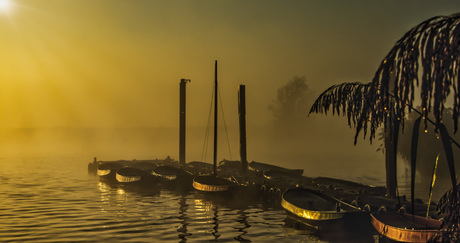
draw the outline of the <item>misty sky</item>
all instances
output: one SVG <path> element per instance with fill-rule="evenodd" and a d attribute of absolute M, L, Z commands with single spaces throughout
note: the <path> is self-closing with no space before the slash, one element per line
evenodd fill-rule
<path fill-rule="evenodd" d="M 367 1 L 316 0 L 288 1 L 239 1 L 194 0 L 180 1 L 127 0 L 39 0 L 11 0 L 9 10 L 0 12 L 0 93 L 0 128 L 53 128 L 58 127 L 87 128 L 111 128 L 162 127 L 178 129 L 179 111 L 179 82 L 182 77 L 193 80 L 187 86 L 187 127 L 206 126 L 211 98 L 214 60 L 218 60 L 220 92 L 224 107 L 227 125 L 232 127 L 233 159 L 238 159 L 237 110 L 237 85 L 246 84 L 248 129 L 248 160 L 281 160 L 283 155 L 274 155 L 273 150 L 267 154 L 269 143 L 259 143 L 257 135 L 271 125 L 272 117 L 268 107 L 275 98 L 277 89 L 295 76 L 306 77 L 312 96 L 312 101 L 329 86 L 343 82 L 370 81 L 380 62 L 399 38 L 412 27 L 429 18 L 439 15 L 449 15 L 460 11 L 460 4 L 456 1 L 408 0 Z M 383 154 L 375 153 L 376 145 L 363 140 L 353 147 L 353 131 L 347 127 L 346 120 L 331 116 L 316 115 L 306 116 L 309 107 L 305 107 L 305 126 L 311 129 L 308 138 L 303 137 L 294 149 L 304 157 L 290 166 L 306 168 L 318 162 L 352 160 L 358 155 L 366 154 L 356 166 L 365 160 L 373 160 L 369 167 L 383 168 Z M 201 149 L 201 131 L 191 131 L 187 138 L 189 151 Z M 157 138 L 173 146 L 169 151 L 172 157 L 178 158 L 178 132 L 169 137 Z M 130 144 L 125 144 L 126 156 L 133 156 L 141 150 L 129 150 Z M 336 158 L 331 151 L 346 152 Z M 97 137 L 91 137 L 91 144 L 98 144 Z M 190 160 L 200 160 L 199 156 L 190 155 Z M 54 141 L 74 139 L 64 136 Z M 94 147 L 91 153 L 99 153 Z M 306 161 L 301 166 L 298 161 Z"/>

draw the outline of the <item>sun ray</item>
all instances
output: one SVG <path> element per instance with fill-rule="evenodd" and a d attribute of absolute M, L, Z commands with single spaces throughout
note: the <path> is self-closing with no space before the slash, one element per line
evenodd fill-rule
<path fill-rule="evenodd" d="M 9 12 L 9 11 L 11 7 L 11 5 L 12 5 L 10 0 L 0 0 L 0 12 L 5 13 Z"/>

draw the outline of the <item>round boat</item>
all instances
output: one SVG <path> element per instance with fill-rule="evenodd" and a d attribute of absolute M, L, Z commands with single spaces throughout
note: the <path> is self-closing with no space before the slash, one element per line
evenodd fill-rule
<path fill-rule="evenodd" d="M 160 177 L 169 181 L 174 180 L 182 173 L 182 170 L 176 167 L 164 165 L 165 166 L 160 166 L 154 169 L 153 168 L 152 174 Z"/>
<path fill-rule="evenodd" d="M 130 167 L 125 167 L 120 169 L 119 169 L 116 174 L 116 178 L 118 182 L 125 184 L 132 184 L 138 182 L 152 182 L 155 178 L 155 176 L 154 176 L 148 172 L 138 168 Z"/>
<path fill-rule="evenodd" d="M 104 162 L 106 163 L 99 164 L 97 170 L 97 174 L 101 180 L 109 182 L 114 182 L 116 181 L 115 176 L 116 178 L 116 171 L 123 167 L 123 165 L 119 163 L 113 162 Z"/>
<path fill-rule="evenodd" d="M 198 190 L 200 191 L 209 192 L 223 192 L 228 191 L 231 187 L 237 185 L 231 181 L 211 175 L 206 175 L 208 176 L 199 176 L 194 178 L 193 183 L 193 187 Z"/>
<path fill-rule="evenodd" d="M 426 242 L 433 238 L 439 231 L 443 222 L 439 220 L 403 213 L 391 212 L 385 212 L 378 214 L 371 214 L 371 224 L 379 233 L 392 240 L 403 242 Z"/>
<path fill-rule="evenodd" d="M 295 188 L 290 188 L 283 193 L 281 205 L 291 217 L 310 226 L 313 226 L 317 228 L 333 228 L 339 225 L 347 225 L 343 222 L 350 222 L 350 224 L 358 225 L 365 221 L 368 225 L 369 219 L 369 215 L 360 209 L 337 199 L 317 191 L 305 188 L 297 187 Z"/>

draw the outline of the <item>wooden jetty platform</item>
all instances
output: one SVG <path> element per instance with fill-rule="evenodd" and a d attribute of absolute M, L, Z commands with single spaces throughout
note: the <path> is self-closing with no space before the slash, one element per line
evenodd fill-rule
<path fill-rule="evenodd" d="M 234 161 L 222 160 L 217 168 L 219 173 L 219 177 L 227 179 L 239 186 L 240 195 L 246 196 L 248 195 L 259 196 L 268 202 L 278 204 L 281 200 L 282 194 L 286 189 L 299 186 L 316 190 L 358 207 L 365 208 L 371 212 L 376 212 L 382 207 L 389 211 L 397 211 L 402 208 L 409 211 L 410 202 L 406 201 L 405 197 L 397 198 L 389 198 L 385 196 L 386 190 L 384 187 L 378 187 L 370 186 L 355 182 L 327 177 L 309 177 L 299 174 L 299 170 L 292 170 L 258 162 L 254 163 L 256 168 L 251 167 L 251 163 L 249 163 L 249 170 L 242 172 L 242 163 L 239 161 Z M 92 174 L 96 174 L 98 166 L 107 163 L 119 163 L 124 167 L 142 164 L 146 168 L 151 168 L 157 166 L 171 166 L 176 168 L 182 170 L 192 176 L 212 175 L 213 165 L 205 162 L 190 162 L 182 165 L 177 161 L 168 157 L 164 159 L 137 160 L 99 161 L 94 157 L 94 161 L 88 164 L 88 172 Z M 415 204 L 415 213 L 421 215 L 426 215 L 427 205 L 422 203 L 420 199 Z M 179 185 L 182 187 L 192 189 L 191 185 Z M 435 206 L 432 202 L 430 212 L 434 212 Z M 184 180 L 180 183 L 193 183 L 189 180 Z"/>

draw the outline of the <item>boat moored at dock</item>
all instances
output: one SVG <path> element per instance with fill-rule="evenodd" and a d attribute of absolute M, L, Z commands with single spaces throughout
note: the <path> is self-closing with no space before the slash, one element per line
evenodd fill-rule
<path fill-rule="evenodd" d="M 285 209 L 289 216 L 308 225 L 318 229 L 335 227 L 338 225 L 342 226 L 351 223 L 356 225 L 369 223 L 369 214 L 358 208 L 335 198 L 327 195 L 315 190 L 299 187 L 287 189 L 282 196 L 281 206 Z"/>
<path fill-rule="evenodd" d="M 116 174 L 116 178 L 118 182 L 124 185 L 134 185 L 134 184 L 138 185 L 138 184 L 150 186 L 159 181 L 157 176 L 155 176 L 148 172 L 144 170 L 138 168 L 132 167 L 124 167 L 117 170 Z"/>
<path fill-rule="evenodd" d="M 391 212 L 383 212 L 379 213 L 375 213 L 371 214 L 371 224 L 379 234 L 389 239 L 400 242 L 426 242 L 428 241 L 438 234 L 442 224 L 442 221 L 435 219 L 418 216 L 405 213 Z"/>
<path fill-rule="evenodd" d="M 237 186 L 237 184 L 229 180 L 223 178 L 212 176 L 198 176 L 193 179 L 193 187 L 199 191 L 208 192 L 223 192 L 228 191 L 233 188 Z"/>
<path fill-rule="evenodd" d="M 105 182 L 116 182 L 116 171 L 124 166 L 120 163 L 116 162 L 105 162 L 107 163 L 102 163 L 98 165 L 97 170 L 97 172 L 96 172 L 100 179 L 101 180 Z"/>

